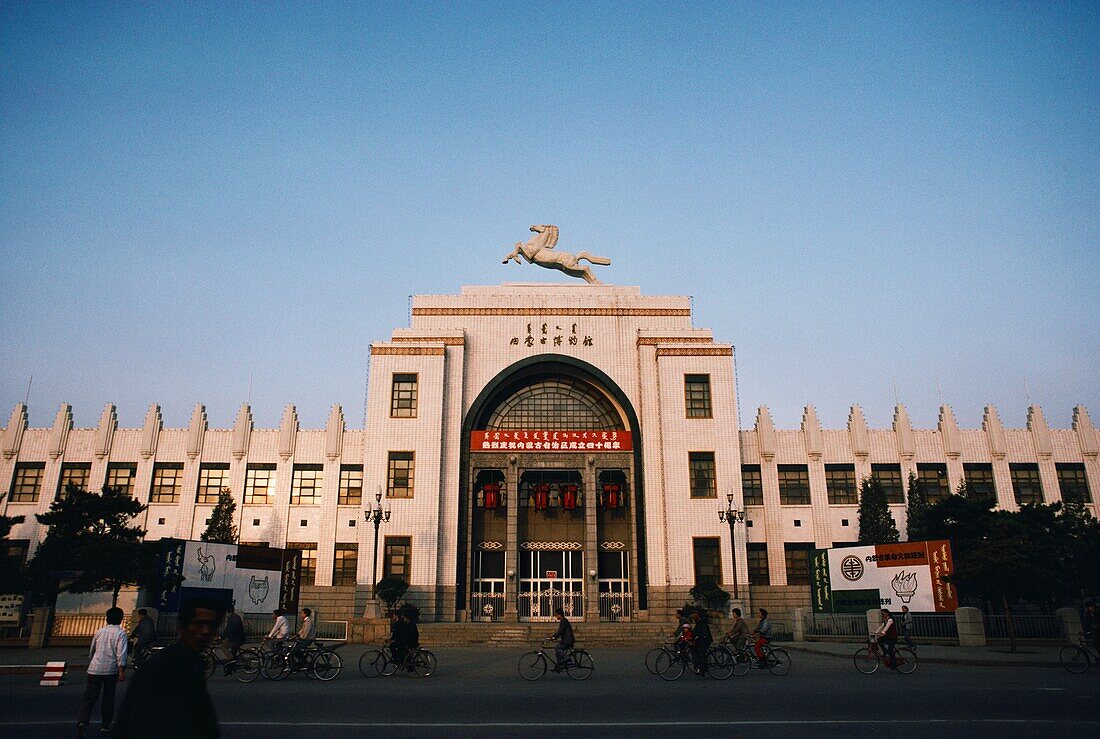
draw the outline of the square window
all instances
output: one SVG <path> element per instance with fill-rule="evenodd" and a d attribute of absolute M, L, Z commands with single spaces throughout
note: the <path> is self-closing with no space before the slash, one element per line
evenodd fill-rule
<path fill-rule="evenodd" d="M 784 544 L 787 579 L 788 585 L 810 585 L 810 574 L 809 570 L 810 556 L 813 544 L 793 543 Z"/>
<path fill-rule="evenodd" d="M 713 452 L 689 452 L 690 498 L 717 498 L 717 488 L 715 470 L 715 457 Z"/>
<path fill-rule="evenodd" d="M 258 519 L 253 519 L 252 524 L 254 526 L 259 526 L 260 524 L 260 519 L 256 518 Z"/>
<path fill-rule="evenodd" d="M 386 536 L 385 540 L 383 576 L 388 577 L 392 576 L 402 578 L 406 582 L 410 582 L 411 548 L 411 537 L 396 537 Z"/>
<path fill-rule="evenodd" d="M 87 491 L 91 467 L 90 463 L 67 463 L 62 465 L 57 494 L 59 500 L 65 498 L 70 487 L 82 491 Z"/>
<path fill-rule="evenodd" d="M 317 557 L 317 543 L 288 543 L 285 548 L 300 550 L 302 555 L 301 564 L 301 583 L 305 585 L 314 585 L 316 577 Z"/>
<path fill-rule="evenodd" d="M 924 492 L 926 499 L 929 503 L 934 503 L 949 497 L 951 493 L 948 483 L 946 465 L 940 464 L 917 464 L 918 483 Z"/>
<path fill-rule="evenodd" d="M 164 525 L 166 521 L 166 519 L 164 518 L 158 518 L 158 525 Z"/>
<path fill-rule="evenodd" d="M 1091 497 L 1084 464 L 1080 463 L 1057 463 L 1056 467 L 1060 491 L 1063 501 L 1067 503 L 1091 503 Z"/>
<path fill-rule="evenodd" d="M 208 526 L 210 524 L 211 520 L 210 518 L 206 518 L 203 524 Z"/>
<path fill-rule="evenodd" d="M 721 583 L 721 567 L 719 543 L 719 537 L 699 537 L 693 539 L 693 560 L 695 584 L 709 582 L 717 584 Z"/>
<path fill-rule="evenodd" d="M 710 383 L 710 375 L 690 374 L 685 376 L 685 391 L 686 413 L 687 418 L 712 418 Z"/>
<path fill-rule="evenodd" d="M 851 505 L 858 504 L 858 497 L 854 466 L 841 464 L 825 464 L 825 471 L 826 487 L 829 505 Z"/>
<path fill-rule="evenodd" d="M 45 466 L 43 462 L 30 462 L 28 463 L 17 463 L 15 467 L 14 476 L 10 494 L 10 502 L 38 502 Z"/>
<path fill-rule="evenodd" d="M 356 525 L 356 521 L 355 519 L 351 519 L 350 521 L 349 519 L 348 526 L 351 527 L 355 527 Z"/>
<path fill-rule="evenodd" d="M 130 463 L 112 463 L 108 465 L 105 487 L 111 488 L 132 496 L 133 492 L 134 481 L 136 477 L 136 464 Z"/>
<path fill-rule="evenodd" d="M 276 466 L 272 464 L 249 464 L 246 470 L 245 486 L 243 500 L 244 504 L 267 504 L 271 502 L 270 498 L 274 491 L 276 476 Z"/>
<path fill-rule="evenodd" d="M 217 504 L 223 489 L 228 490 L 229 480 L 229 464 L 203 464 L 200 468 L 200 474 L 197 495 L 197 504 Z"/>
<path fill-rule="evenodd" d="M 811 501 L 807 465 L 778 465 L 780 501 L 782 505 L 809 505 Z"/>
<path fill-rule="evenodd" d="M 746 527 L 749 528 L 753 527 L 753 521 L 751 520 L 746 520 Z"/>
<path fill-rule="evenodd" d="M 306 519 L 302 519 L 301 521 L 300 519 L 300 526 L 303 527 L 307 526 L 308 523 Z"/>
<path fill-rule="evenodd" d="M 151 503 L 178 503 L 182 484 L 183 472 L 183 463 L 156 463 L 154 467 L 150 499 Z"/>
<path fill-rule="evenodd" d="M 844 527 L 848 527 L 849 525 L 849 519 L 842 519 L 840 524 Z"/>
<path fill-rule="evenodd" d="M 969 492 L 980 497 L 996 497 L 996 492 L 993 475 L 992 465 L 988 463 L 964 463 L 964 478 Z"/>
<path fill-rule="evenodd" d="M 901 470 L 900 464 L 872 464 L 872 477 L 876 478 L 885 493 L 888 504 L 903 504 L 905 501 Z"/>
<path fill-rule="evenodd" d="M 796 527 L 801 527 L 802 523 L 800 519 L 795 519 L 793 523 L 795 528 Z"/>
<path fill-rule="evenodd" d="M 315 505 L 321 502 L 323 490 L 323 465 L 294 465 L 291 492 L 291 505 Z"/>
<path fill-rule="evenodd" d="M 1015 500 L 1018 505 L 1037 504 L 1043 504 L 1043 492 L 1039 472 L 1038 465 L 1034 463 L 1013 463 L 1009 465 Z"/>
<path fill-rule="evenodd" d="M 340 479 L 338 495 L 338 505 L 360 505 L 362 501 L 363 465 L 342 465 L 340 471 Z"/>

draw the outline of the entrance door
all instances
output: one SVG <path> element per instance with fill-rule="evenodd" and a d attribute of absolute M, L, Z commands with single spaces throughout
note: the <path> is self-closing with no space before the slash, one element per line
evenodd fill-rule
<path fill-rule="evenodd" d="M 604 621 L 616 621 L 631 620 L 633 601 L 629 576 L 629 553 L 624 551 L 599 552 L 598 559 L 598 577 L 600 618 Z"/>
<path fill-rule="evenodd" d="M 474 553 L 474 577 L 471 590 L 471 620 L 494 621 L 500 620 L 503 615 L 505 604 L 505 589 L 504 552 L 478 551 Z"/>
<path fill-rule="evenodd" d="M 521 565 L 518 598 L 519 617 L 523 621 L 551 621 L 557 608 L 562 608 L 567 618 L 580 619 L 584 617 L 584 584 L 583 553 L 579 551 L 550 550 L 523 552 L 520 557 Z"/>

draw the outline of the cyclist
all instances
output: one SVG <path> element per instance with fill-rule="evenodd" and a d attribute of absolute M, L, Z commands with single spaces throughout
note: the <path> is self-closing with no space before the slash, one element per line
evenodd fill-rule
<path fill-rule="evenodd" d="M 572 626 L 566 617 L 562 608 L 556 608 L 554 616 L 559 622 L 559 626 L 550 639 L 558 642 L 554 649 L 555 653 L 556 663 L 553 669 L 554 672 L 560 672 L 564 667 L 566 659 L 570 651 L 575 646 L 575 638 Z"/>
<path fill-rule="evenodd" d="M 695 642 L 694 625 L 690 617 L 685 616 L 683 609 L 677 609 L 677 616 L 679 625 L 672 635 L 675 640 L 674 648 L 677 653 L 681 655 L 691 650 Z"/>
<path fill-rule="evenodd" d="M 894 620 L 889 610 L 884 608 L 881 611 L 881 623 L 878 629 L 873 635 L 876 639 L 885 656 L 885 662 L 888 667 L 892 669 L 896 669 L 896 660 L 895 651 L 898 635 L 898 630 Z"/>
<path fill-rule="evenodd" d="M 130 633 L 130 638 L 134 641 L 133 654 L 133 664 L 135 668 L 140 668 L 146 659 L 146 651 L 152 647 L 156 637 L 155 626 L 152 620 L 148 615 L 147 609 L 141 607 L 138 611 L 139 620 Z"/>
<path fill-rule="evenodd" d="M 397 619 L 393 639 L 393 649 L 394 661 L 399 665 L 403 665 L 410 650 L 419 649 L 419 633 L 418 628 L 411 615 L 408 611 L 403 611 Z M 410 673 L 414 670 L 410 663 L 406 668 Z"/>
<path fill-rule="evenodd" d="M 316 628 L 312 615 L 311 609 L 307 608 L 303 608 L 301 612 L 301 625 L 298 631 L 293 638 L 296 641 L 288 655 L 289 659 L 296 662 L 307 647 L 313 643 Z"/>
<path fill-rule="evenodd" d="M 275 623 L 264 641 L 272 640 L 279 642 L 285 641 L 290 636 L 290 627 L 288 622 L 282 609 L 276 609 L 272 612 L 275 617 Z"/>
<path fill-rule="evenodd" d="M 697 675 L 703 675 L 706 671 L 706 654 L 713 640 L 712 634 L 705 614 L 695 610 L 692 614 L 692 620 L 694 637 L 692 648 L 693 669 Z"/>
<path fill-rule="evenodd" d="M 1087 639 L 1091 636 L 1094 648 L 1100 654 L 1100 613 L 1098 613 L 1096 603 L 1091 599 L 1084 600 L 1084 609 L 1081 620 L 1083 636 Z"/>
<path fill-rule="evenodd" d="M 759 621 L 752 633 L 755 638 L 754 647 L 754 651 L 757 661 L 757 665 L 763 665 L 765 658 L 763 647 L 770 643 L 771 637 L 771 628 L 767 610 L 761 607 L 758 612 L 759 616 Z"/>
<path fill-rule="evenodd" d="M 735 655 L 742 650 L 749 637 L 749 629 L 747 624 L 742 617 L 742 612 L 740 608 L 733 608 L 732 613 L 731 627 L 726 636 L 732 645 Z"/>

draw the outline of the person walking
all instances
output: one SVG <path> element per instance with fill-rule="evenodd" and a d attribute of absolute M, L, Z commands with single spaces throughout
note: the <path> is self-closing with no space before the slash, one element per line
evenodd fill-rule
<path fill-rule="evenodd" d="M 86 686 L 77 718 L 77 736 L 83 739 L 94 706 L 102 692 L 100 735 L 106 736 L 110 732 L 114 716 L 116 685 L 124 681 L 128 654 L 128 637 L 121 625 L 124 615 L 120 608 L 112 607 L 106 611 L 107 625 L 99 629 L 93 637 L 89 652 L 89 661 Z"/>
<path fill-rule="evenodd" d="M 138 670 L 149 655 L 148 651 L 154 644 L 156 635 L 155 626 L 146 609 L 138 609 L 138 620 L 131 631 L 130 636 L 134 643 L 131 659 L 134 668 Z"/>
<path fill-rule="evenodd" d="M 222 636 L 230 648 L 231 654 L 235 659 L 242 646 L 247 640 L 247 636 L 242 617 L 236 613 L 234 605 L 230 604 L 227 608 L 227 612 L 225 624 L 223 629 Z"/>
<path fill-rule="evenodd" d="M 901 609 L 901 613 L 897 624 L 900 637 L 904 640 L 906 647 L 915 652 L 916 646 L 912 639 L 911 635 L 913 627 L 913 617 L 908 606 L 904 604 Z"/>
<path fill-rule="evenodd" d="M 122 739 L 217 739 L 220 735 L 216 712 L 207 691 L 202 653 L 214 640 L 223 614 L 221 601 L 205 598 L 193 598 L 184 604 L 178 615 L 179 639 L 176 643 L 162 650 L 147 663 L 146 667 L 136 674 L 122 702 L 112 736 Z"/>

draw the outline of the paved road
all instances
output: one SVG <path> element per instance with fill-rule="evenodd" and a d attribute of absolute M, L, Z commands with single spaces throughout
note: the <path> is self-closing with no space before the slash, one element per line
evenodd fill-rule
<path fill-rule="evenodd" d="M 622 736 L 723 736 L 751 732 L 764 736 L 857 735 L 923 736 L 963 731 L 980 736 L 1100 736 L 1100 670 L 1077 677 L 1056 668 L 984 668 L 926 664 L 910 677 L 882 671 L 869 677 L 858 674 L 848 660 L 793 652 L 794 669 L 784 678 L 757 671 L 722 682 L 687 675 L 671 684 L 645 673 L 640 649 L 604 649 L 595 652 L 597 670 L 587 682 L 574 682 L 564 675 L 549 674 L 539 683 L 526 683 L 516 675 L 515 664 L 519 649 L 438 649 L 439 670 L 427 680 L 398 675 L 388 678 L 364 679 L 354 666 L 362 647 L 346 647 L 348 669 L 332 683 L 321 684 L 296 674 L 286 682 L 242 684 L 218 675 L 210 683 L 226 737 L 354 737 L 383 732 L 390 736 Z M 0 677 L 0 736 L 51 737 L 68 735 L 82 688 L 82 674 L 60 688 L 38 688 L 36 675 L 4 675 Z"/>

